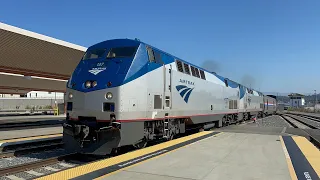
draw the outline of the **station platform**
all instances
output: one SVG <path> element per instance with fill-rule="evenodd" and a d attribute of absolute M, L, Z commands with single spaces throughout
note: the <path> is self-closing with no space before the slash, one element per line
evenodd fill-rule
<path fill-rule="evenodd" d="M 66 115 L 56 115 L 58 116 L 52 115 L 39 115 L 33 116 L 29 115 L 31 116 L 0 116 L 0 124 L 9 123 L 26 122 L 46 121 L 51 120 L 65 120 Z"/>
<path fill-rule="evenodd" d="M 11 139 L 16 139 L 30 137 L 47 135 L 52 134 L 58 134 L 63 132 L 63 130 L 62 126 L 60 127 L 52 127 L 46 128 L 28 129 L 21 130 L 5 131 L 0 131 L 0 141 Z"/>
<path fill-rule="evenodd" d="M 23 144 L 38 143 L 49 141 L 61 140 L 62 138 L 62 134 L 63 130 L 62 127 L 53 127 L 51 128 L 39 128 L 35 130 L 30 129 L 24 130 L 4 131 L 0 131 L 0 153 L 4 149 L 10 146 L 23 145 Z"/>
<path fill-rule="evenodd" d="M 41 143 L 45 142 L 58 140 L 62 140 L 62 134 L 58 133 L 60 134 L 50 134 L 46 135 L 34 136 L 27 137 L 14 139 L 2 140 L 0 140 L 0 152 L 3 152 L 3 149 L 5 149 L 10 146 L 25 145 L 25 144 L 36 143 Z"/>
<path fill-rule="evenodd" d="M 37 179 L 102 179 L 119 180 L 134 179 L 145 180 L 149 179 L 158 180 L 190 180 L 235 179 L 279 179 L 283 180 L 288 179 L 319 179 L 320 171 L 320 151 L 311 143 L 306 138 L 301 136 L 281 135 L 275 133 L 271 134 L 231 132 L 204 131 L 184 137 L 176 139 L 114 157 L 79 166 L 41 177 Z"/>

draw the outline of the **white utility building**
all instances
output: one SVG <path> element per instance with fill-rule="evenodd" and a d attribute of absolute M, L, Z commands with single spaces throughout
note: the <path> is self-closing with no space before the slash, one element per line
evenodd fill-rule
<path fill-rule="evenodd" d="M 301 107 L 305 105 L 305 102 L 304 95 L 296 93 L 292 93 L 288 95 L 290 97 L 290 101 L 289 103 L 291 107 Z"/>

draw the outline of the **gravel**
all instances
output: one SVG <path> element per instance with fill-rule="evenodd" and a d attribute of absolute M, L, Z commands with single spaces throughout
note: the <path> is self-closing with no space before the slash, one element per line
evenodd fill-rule
<path fill-rule="evenodd" d="M 36 168 L 38 169 L 33 169 L 34 171 L 45 174 L 49 174 L 54 172 L 55 171 L 51 171 L 43 168 Z M 47 166 L 50 167 L 52 166 Z"/>
<path fill-rule="evenodd" d="M 0 180 L 12 180 L 4 176 L 2 177 L 0 177 Z"/>
<path fill-rule="evenodd" d="M 53 164 L 55 165 L 50 165 L 50 167 L 57 169 L 64 170 L 62 169 L 67 169 L 67 167 L 61 166 L 58 164 Z"/>
<path fill-rule="evenodd" d="M 248 125 L 252 126 L 265 127 L 290 127 L 292 126 L 279 116 L 277 115 L 271 115 L 273 116 L 264 117 L 266 118 L 261 118 L 256 120 L 256 123 L 251 122 L 246 125 Z"/>
<path fill-rule="evenodd" d="M 318 128 L 319 130 L 320 128 L 320 123 L 309 119 L 294 115 L 288 115 L 295 118 L 299 120 L 301 120 L 301 121 L 314 126 Z"/>
<path fill-rule="evenodd" d="M 37 177 L 37 176 L 29 174 L 30 173 L 23 172 L 18 173 L 13 175 L 20 178 L 29 179 L 33 179 Z"/>
<path fill-rule="evenodd" d="M 47 151 L 23 155 L 23 156 L 16 157 L 4 158 L 0 159 L 0 168 L 4 168 L 14 166 L 21 164 L 23 164 L 38 161 L 40 160 L 58 156 L 62 155 L 66 153 L 64 149 L 57 149 L 53 151 Z"/>
<path fill-rule="evenodd" d="M 45 169 L 45 167 L 50 167 L 58 170 L 59 171 L 61 171 L 66 169 L 69 167 L 66 167 L 59 165 L 60 161 L 59 163 L 46 166 L 40 168 L 32 169 L 31 170 L 41 174 L 46 175 L 51 174 L 57 172 L 55 171 L 53 171 Z M 35 175 L 27 173 L 29 172 L 23 171 L 25 172 L 21 172 L 13 174 L 14 176 L 25 179 L 32 179 L 38 177 Z M 5 176 L 1 176 L 3 177 L 0 177 L 0 180 L 5 180 L 10 179 Z M 64 164 L 68 164 L 76 166 L 75 164 L 67 163 Z"/>

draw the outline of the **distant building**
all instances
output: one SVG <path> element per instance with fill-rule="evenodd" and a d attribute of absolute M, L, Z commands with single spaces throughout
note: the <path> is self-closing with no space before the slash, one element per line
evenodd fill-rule
<path fill-rule="evenodd" d="M 19 94 L 0 94 L 0 99 L 3 98 L 33 98 L 43 98 L 50 99 L 54 98 L 59 99 L 63 99 L 64 97 L 64 93 L 57 92 L 59 93 L 51 92 L 35 91 L 31 91 L 25 94 L 17 95 Z"/>
<path fill-rule="evenodd" d="M 59 93 L 51 92 L 53 93 L 46 92 L 36 91 L 32 91 L 22 95 L 10 94 L 0 94 L 0 110 L 17 109 L 29 109 L 33 107 L 36 109 L 40 109 L 40 108 L 44 109 L 48 109 L 48 107 L 53 107 L 57 104 L 65 103 L 64 102 L 64 93 Z"/>
<path fill-rule="evenodd" d="M 305 105 L 305 102 L 304 95 L 296 93 L 292 93 L 288 95 L 290 99 L 290 102 L 289 103 L 291 107 L 301 107 Z"/>

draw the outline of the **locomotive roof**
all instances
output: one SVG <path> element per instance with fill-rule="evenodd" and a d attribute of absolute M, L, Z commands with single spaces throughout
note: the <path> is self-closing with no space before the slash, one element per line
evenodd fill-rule
<path fill-rule="evenodd" d="M 135 39 L 128 39 L 122 38 L 124 39 L 114 39 L 103 41 L 89 47 L 88 49 L 100 47 L 103 47 L 105 43 L 109 43 L 111 42 L 116 45 L 121 43 L 125 43 L 129 45 L 138 45 L 141 43 L 150 47 L 160 52 L 168 55 L 183 62 L 193 66 L 206 72 L 212 74 L 222 77 L 232 82 L 242 86 L 248 89 L 254 90 L 255 89 L 249 88 L 241 84 L 221 75 L 214 72 L 211 72 L 199 66 L 189 62 L 171 54 L 160 49 L 142 41 Z M 262 94 L 264 94 L 260 92 L 255 90 L 255 91 Z"/>

